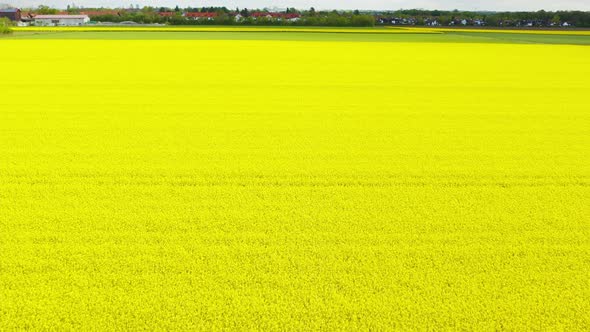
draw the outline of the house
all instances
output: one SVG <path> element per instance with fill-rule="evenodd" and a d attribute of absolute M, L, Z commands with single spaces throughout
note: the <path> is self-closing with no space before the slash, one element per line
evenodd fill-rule
<path fill-rule="evenodd" d="M 424 24 L 427 26 L 438 26 L 440 25 L 438 21 L 436 19 L 428 18 L 426 19 L 424 19 Z"/>
<path fill-rule="evenodd" d="M 80 26 L 85 24 L 90 21 L 88 15 L 36 15 L 34 18 L 34 24 L 37 26 Z"/>
<path fill-rule="evenodd" d="M 4 17 L 7 18 L 12 21 L 20 22 L 21 20 L 21 10 L 16 8 L 12 8 L 8 9 L 0 9 L 0 18 Z"/>
<path fill-rule="evenodd" d="M 216 16 L 217 18 L 217 13 L 213 12 L 188 12 L 183 15 L 187 18 L 194 20 L 202 20 L 200 19 L 207 20 L 213 20 Z"/>
<path fill-rule="evenodd" d="M 379 24 L 396 25 L 414 25 L 417 23 L 415 18 L 411 18 L 387 17 L 383 17 L 378 19 Z"/>
<path fill-rule="evenodd" d="M 294 13 L 286 13 L 288 14 L 284 14 L 284 19 L 291 22 L 296 22 L 300 20 L 301 16 L 300 14 Z"/>
<path fill-rule="evenodd" d="M 270 14 L 272 13 L 262 12 L 255 12 L 251 14 L 251 18 L 252 17 L 255 19 L 263 18 L 263 17 L 268 19 L 272 19 L 274 17 Z"/>
<path fill-rule="evenodd" d="M 34 15 L 31 13 L 27 13 L 23 15 L 21 15 L 21 20 L 18 22 L 17 23 L 18 26 L 29 26 L 33 24 L 34 22 Z"/>

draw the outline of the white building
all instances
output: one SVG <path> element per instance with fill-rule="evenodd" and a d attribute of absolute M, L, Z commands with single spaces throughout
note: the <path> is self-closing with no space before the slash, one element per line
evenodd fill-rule
<path fill-rule="evenodd" d="M 34 18 L 34 25 L 37 26 L 80 26 L 90 21 L 89 17 L 86 15 L 36 15 Z"/>

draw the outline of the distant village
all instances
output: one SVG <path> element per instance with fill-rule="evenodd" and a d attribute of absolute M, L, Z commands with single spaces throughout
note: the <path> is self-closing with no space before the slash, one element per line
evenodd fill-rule
<path fill-rule="evenodd" d="M 136 7 L 112 9 L 102 8 L 81 8 L 69 5 L 64 11 L 42 5 L 36 8 L 0 8 L 0 18 L 7 18 L 19 26 L 71 26 L 94 25 L 199 25 L 203 24 L 220 25 L 291 25 L 314 26 L 433 26 L 515 27 L 528 28 L 559 27 L 563 28 L 576 27 L 590 27 L 590 12 L 571 11 L 557 12 L 508 12 L 504 13 L 447 11 L 405 10 L 387 12 L 354 10 L 348 11 L 317 11 L 313 8 L 302 10 L 287 8 L 278 10 L 264 9 L 237 9 L 231 10 L 225 7 L 180 8 L 152 7 Z"/>

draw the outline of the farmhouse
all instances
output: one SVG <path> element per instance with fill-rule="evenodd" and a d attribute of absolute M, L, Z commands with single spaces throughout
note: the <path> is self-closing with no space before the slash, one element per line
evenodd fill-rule
<path fill-rule="evenodd" d="M 294 13 L 287 13 L 289 14 L 284 14 L 283 17 L 286 20 L 292 22 L 296 22 L 300 20 L 301 16 L 301 15 Z"/>
<path fill-rule="evenodd" d="M 187 18 L 194 20 L 198 20 L 202 19 L 207 20 L 213 20 L 216 16 L 217 18 L 217 13 L 211 12 L 188 12 L 183 15 Z"/>
<path fill-rule="evenodd" d="M 88 15 L 36 15 L 34 18 L 34 24 L 37 26 L 80 26 L 90 21 Z"/>
<path fill-rule="evenodd" d="M 12 21 L 20 22 L 21 18 L 21 10 L 16 8 L 13 8 L 9 9 L 0 9 L 0 18 L 4 17 L 9 19 Z"/>
<path fill-rule="evenodd" d="M 249 15 L 255 19 L 263 18 L 263 17 L 268 19 L 272 19 L 273 17 L 274 16 L 270 13 L 264 12 L 255 12 Z"/>
<path fill-rule="evenodd" d="M 19 23 L 18 21 L 17 24 L 19 26 L 30 26 L 34 21 L 34 15 L 30 13 L 23 15 L 21 15 L 21 19 Z"/>

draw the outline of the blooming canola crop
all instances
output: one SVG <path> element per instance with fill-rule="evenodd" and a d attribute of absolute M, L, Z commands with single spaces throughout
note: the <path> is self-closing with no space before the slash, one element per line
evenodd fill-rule
<path fill-rule="evenodd" d="M 11 28 L 15 31 L 22 32 L 255 32 L 259 33 L 270 32 L 283 33 L 287 32 L 326 33 L 336 33 L 345 34 L 349 33 L 374 34 L 413 34 L 417 33 L 438 34 L 443 33 L 432 29 L 404 29 L 400 28 L 392 29 L 356 28 L 349 28 L 337 27 L 333 28 L 325 27 L 301 27 L 279 26 L 262 27 L 248 26 L 147 26 L 133 26 L 129 27 L 123 26 L 108 26 L 89 26 L 41 26 L 17 27 Z"/>
<path fill-rule="evenodd" d="M 589 218 L 590 124 L 589 103 L 590 48 L 581 46 L 489 44 L 194 40 L 32 40 L 0 39 L 0 61 L 5 69 L 0 89 L 0 329 L 111 330 L 163 329 L 302 330 L 430 330 L 453 329 L 494 330 L 584 330 L 590 326 L 590 291 L 588 285 L 590 238 Z"/>

